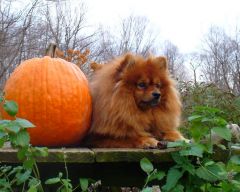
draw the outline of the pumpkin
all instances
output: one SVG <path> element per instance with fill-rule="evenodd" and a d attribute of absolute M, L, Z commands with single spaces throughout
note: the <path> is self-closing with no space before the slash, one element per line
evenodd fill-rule
<path fill-rule="evenodd" d="M 52 58 L 49 56 L 45 56 L 42 58 L 35 58 L 25 61 L 18 66 L 10 76 L 6 83 L 4 90 L 6 99 L 17 101 L 19 108 L 18 117 L 27 119 L 34 124 L 37 128 L 29 128 L 28 131 L 30 135 L 30 141 L 32 145 L 45 146 L 60 146 L 73 145 L 79 143 L 89 129 L 92 106 L 88 83 L 87 79 L 81 70 L 74 64 L 59 58 Z M 55 45 L 51 45 L 47 55 L 53 55 L 56 47 Z"/>

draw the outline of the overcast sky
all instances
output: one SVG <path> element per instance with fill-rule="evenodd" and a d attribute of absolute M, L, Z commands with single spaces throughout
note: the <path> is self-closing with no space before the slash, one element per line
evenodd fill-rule
<path fill-rule="evenodd" d="M 228 33 L 235 29 L 236 25 L 240 25 L 240 0 L 84 0 L 86 5 L 89 18 L 88 19 L 92 23 L 97 25 L 101 23 L 110 27 L 115 25 L 119 20 L 131 14 L 145 16 L 149 19 L 151 28 L 158 33 L 159 37 L 163 40 L 164 39 L 169 40 L 176 45 L 177 45 L 181 52 L 185 53 L 194 51 L 194 50 L 199 48 L 203 36 L 208 30 L 211 25 L 217 25 L 225 28 Z"/>
<path fill-rule="evenodd" d="M 157 34 L 160 41 L 169 40 L 179 48 L 180 52 L 185 53 L 196 51 L 201 48 L 201 42 L 210 27 L 216 25 L 224 28 L 228 34 L 235 32 L 237 25 L 240 30 L 240 0 L 68 0 L 67 3 L 70 3 L 75 6 L 83 1 L 87 9 L 87 21 L 93 26 L 98 26 L 101 24 L 110 28 L 114 28 L 123 18 L 132 15 L 143 16 L 147 17 L 150 23 L 149 28 Z M 16 0 L 22 4 L 31 0 Z M 48 0 L 53 1 L 55 0 Z"/>

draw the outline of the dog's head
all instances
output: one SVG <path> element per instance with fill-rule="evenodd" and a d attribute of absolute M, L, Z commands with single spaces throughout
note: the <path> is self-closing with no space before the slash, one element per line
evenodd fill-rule
<path fill-rule="evenodd" d="M 117 72 L 115 77 L 117 82 L 121 82 L 122 86 L 124 86 L 133 96 L 138 107 L 144 110 L 158 106 L 163 102 L 166 90 L 165 89 L 169 84 L 169 75 L 167 67 L 167 62 L 165 57 L 155 57 L 151 56 L 146 59 L 139 56 L 135 56 L 131 54 L 126 54 L 123 58 L 118 68 L 117 67 Z"/>

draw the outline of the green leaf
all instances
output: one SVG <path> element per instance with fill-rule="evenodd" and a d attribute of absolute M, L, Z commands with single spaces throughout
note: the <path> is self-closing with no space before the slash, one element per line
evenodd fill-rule
<path fill-rule="evenodd" d="M 22 147 L 27 146 L 29 145 L 30 139 L 29 133 L 26 131 L 20 131 L 17 135 L 16 144 Z"/>
<path fill-rule="evenodd" d="M 6 127 L 4 128 L 8 131 L 7 132 L 17 133 L 21 130 L 21 126 L 14 120 L 12 121 L 6 122 L 5 125 Z"/>
<path fill-rule="evenodd" d="M 24 148 L 20 148 L 17 153 L 17 156 L 20 161 L 26 158 L 27 153 L 28 149 L 28 147 L 22 147 Z"/>
<path fill-rule="evenodd" d="M 18 110 L 18 106 L 16 102 L 12 101 L 10 101 L 6 100 L 3 106 L 4 110 L 11 116 L 15 116 L 17 114 Z"/>
<path fill-rule="evenodd" d="M 29 121 L 25 119 L 19 118 L 15 118 L 17 119 L 13 121 L 15 122 L 22 128 L 32 128 L 36 126 L 34 125 Z"/>
<path fill-rule="evenodd" d="M 19 185 L 23 183 L 29 179 L 31 175 L 31 170 L 27 170 L 23 173 L 17 173 L 16 175 L 17 181 L 17 185 Z"/>
<path fill-rule="evenodd" d="M 180 155 L 185 156 L 192 156 L 203 157 L 204 147 L 203 145 L 196 143 L 194 143 L 190 148 L 186 149 L 180 151 Z"/>
<path fill-rule="evenodd" d="M 0 120 L 0 129 L 1 131 L 5 131 L 5 130 L 9 125 L 11 122 L 11 120 Z"/>
<path fill-rule="evenodd" d="M 163 179 L 165 175 L 166 174 L 162 171 L 157 171 L 157 172 L 153 174 L 150 176 L 148 181 L 151 182 L 149 181 L 158 180 L 159 181 Z"/>
<path fill-rule="evenodd" d="M 201 123 L 210 122 L 214 121 L 212 120 L 214 119 L 207 117 L 205 117 L 201 119 Z"/>
<path fill-rule="evenodd" d="M 27 131 L 26 130 L 22 130 L 18 133 L 16 134 L 12 134 L 10 135 L 9 133 L 10 139 L 10 140 L 14 145 L 23 147 L 28 146 L 30 141 L 30 137 Z"/>
<path fill-rule="evenodd" d="M 10 132 L 17 133 L 20 131 L 20 126 L 15 123 L 13 121 L 10 123 L 9 124 L 6 128 L 6 130 Z"/>
<path fill-rule="evenodd" d="M 188 145 L 184 140 L 177 140 L 179 141 L 172 142 L 168 142 L 167 145 L 168 148 L 180 147 L 184 147 Z"/>
<path fill-rule="evenodd" d="M 1 178 L 3 179 L 0 178 L 0 186 L 1 188 L 0 189 L 2 189 L 2 186 L 4 190 L 4 188 L 7 189 L 2 192 L 9 192 L 8 188 L 9 189 L 11 189 L 11 185 L 9 181 L 5 178 Z"/>
<path fill-rule="evenodd" d="M 213 144 L 212 143 L 208 141 L 205 145 L 206 149 L 206 152 L 210 154 L 213 154 Z"/>
<path fill-rule="evenodd" d="M 18 167 L 14 167 L 9 173 L 8 176 L 10 176 L 14 174 L 20 173 L 23 169 L 23 167 L 21 166 L 16 166 Z"/>
<path fill-rule="evenodd" d="M 174 189 L 171 190 L 171 192 L 184 192 L 184 186 L 183 186 L 179 184 L 175 186 Z"/>
<path fill-rule="evenodd" d="M 144 188 L 141 192 L 152 192 L 153 191 L 152 187 L 148 187 Z"/>
<path fill-rule="evenodd" d="M 234 188 L 238 189 L 235 191 L 240 191 L 240 184 L 239 180 L 232 180 L 231 183 L 234 187 Z"/>
<path fill-rule="evenodd" d="M 200 142 L 201 138 L 205 137 L 209 132 L 209 127 L 208 127 L 204 125 L 200 122 L 201 123 L 197 123 L 191 124 L 190 131 L 191 137 L 195 140 L 193 141 Z"/>
<path fill-rule="evenodd" d="M 32 186 L 26 191 L 29 192 L 37 192 L 39 190 L 37 190 L 36 186 Z"/>
<path fill-rule="evenodd" d="M 33 177 L 33 178 L 30 179 L 28 183 L 28 187 L 30 188 L 29 191 L 33 186 L 36 190 L 38 185 L 39 186 L 41 183 L 41 181 Z"/>
<path fill-rule="evenodd" d="M 167 191 L 169 191 L 175 187 L 179 179 L 182 177 L 183 173 L 184 172 L 177 170 L 179 169 L 173 168 L 172 168 L 168 171 L 167 178 L 166 184 L 161 188 Z"/>
<path fill-rule="evenodd" d="M 217 126 L 222 127 L 226 127 L 227 125 L 227 121 L 224 119 L 220 117 L 215 117 L 214 120 L 214 122 Z"/>
<path fill-rule="evenodd" d="M 192 175 L 195 175 L 195 171 L 196 173 L 195 169 L 194 165 L 193 165 L 190 163 L 186 164 L 182 164 L 182 167 L 184 171 L 186 171 Z"/>
<path fill-rule="evenodd" d="M 215 164 L 215 162 L 210 160 L 208 162 L 207 160 L 204 164 L 204 166 L 209 166 Z"/>
<path fill-rule="evenodd" d="M 230 158 L 230 162 L 237 165 L 240 165 L 240 155 L 234 155 Z"/>
<path fill-rule="evenodd" d="M 35 160 L 31 158 L 26 160 L 23 162 L 23 167 L 27 169 L 32 169 L 35 162 Z"/>
<path fill-rule="evenodd" d="M 46 180 L 45 183 L 47 185 L 55 184 L 60 182 L 60 178 L 58 177 L 54 178 L 51 178 Z"/>
<path fill-rule="evenodd" d="M 71 192 L 72 190 L 71 191 L 72 187 L 71 180 L 69 179 L 61 179 L 61 181 L 67 190 L 67 192 Z"/>
<path fill-rule="evenodd" d="M 188 121 L 192 121 L 201 119 L 202 117 L 202 115 L 193 115 L 189 117 L 188 116 Z"/>
<path fill-rule="evenodd" d="M 220 163 L 214 163 L 213 165 L 211 161 L 211 165 L 203 167 L 204 166 L 199 167 L 196 171 L 196 173 L 198 177 L 203 179 L 207 181 L 214 182 L 219 180 L 223 180 L 227 178 L 227 173 L 224 169 L 224 165 Z"/>
<path fill-rule="evenodd" d="M 4 138 L 4 137 L 8 134 L 0 130 L 0 139 Z"/>
<path fill-rule="evenodd" d="M 211 129 L 213 130 L 212 131 L 218 135 L 220 137 L 228 141 L 231 141 L 231 133 L 230 129 L 229 129 L 226 127 L 215 127 Z"/>
<path fill-rule="evenodd" d="M 87 191 L 89 183 L 88 184 L 88 179 L 84 178 L 80 178 L 79 180 L 80 182 L 80 186 L 82 190 L 83 191 Z"/>
<path fill-rule="evenodd" d="M 228 192 L 235 191 L 233 189 L 233 185 L 229 182 L 223 182 L 225 181 L 221 182 L 221 191 L 223 191 L 226 192 L 224 191 Z"/>
<path fill-rule="evenodd" d="M 182 164 L 187 163 L 185 162 L 189 160 L 185 158 L 187 157 L 180 156 L 179 152 L 174 152 L 172 153 L 171 154 L 171 155 L 173 159 L 176 163 L 181 165 Z"/>
<path fill-rule="evenodd" d="M 209 169 L 203 168 L 205 167 L 201 167 L 196 170 L 196 174 L 198 177 L 207 181 L 213 182 L 218 180 L 218 176 L 217 178 L 216 176 L 211 174 L 208 170 Z"/>
<path fill-rule="evenodd" d="M 140 162 L 141 169 L 148 174 L 150 174 L 153 170 L 154 169 L 152 163 L 146 158 L 142 158 Z"/>
<path fill-rule="evenodd" d="M 195 174 L 195 170 L 194 165 L 192 165 L 188 158 L 184 156 L 182 156 L 178 153 L 180 152 L 175 152 L 171 154 L 173 159 L 174 159 L 175 162 L 183 168 L 183 170 L 187 171 L 191 174 L 193 175 Z"/>
<path fill-rule="evenodd" d="M 0 138 L 0 148 L 2 148 L 5 142 L 5 138 Z"/>

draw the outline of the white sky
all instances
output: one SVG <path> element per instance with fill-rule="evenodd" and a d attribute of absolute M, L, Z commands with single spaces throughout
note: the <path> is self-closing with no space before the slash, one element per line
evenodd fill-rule
<path fill-rule="evenodd" d="M 96 27 L 100 24 L 113 28 L 119 23 L 121 19 L 130 15 L 146 16 L 150 22 L 149 28 L 157 34 L 159 38 L 159 44 L 165 40 L 169 40 L 177 46 L 182 54 L 196 51 L 201 48 L 201 42 L 211 25 L 216 25 L 224 28 L 228 34 L 235 31 L 236 25 L 240 30 L 240 0 L 68 0 L 67 2 L 77 6 L 78 3 L 83 1 L 87 9 L 87 22 Z M 31 0 L 16 0 L 22 3 L 28 2 Z"/>
<path fill-rule="evenodd" d="M 159 33 L 159 37 L 163 40 L 169 40 L 177 46 L 183 54 L 184 53 L 191 52 L 199 48 L 204 35 L 208 30 L 211 25 L 217 25 L 225 28 L 228 33 L 235 29 L 236 25 L 240 25 L 240 0 L 84 0 L 86 7 L 87 5 L 88 20 L 97 25 L 100 23 L 112 27 L 123 18 L 131 14 L 145 16 L 149 19 L 151 28 Z"/>

